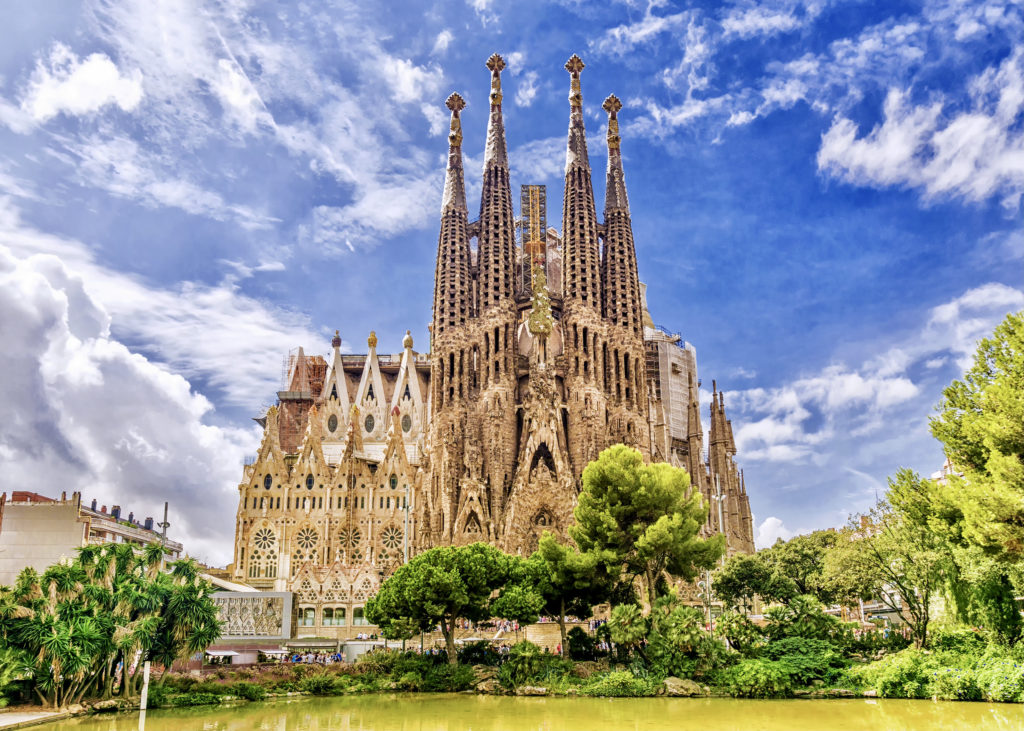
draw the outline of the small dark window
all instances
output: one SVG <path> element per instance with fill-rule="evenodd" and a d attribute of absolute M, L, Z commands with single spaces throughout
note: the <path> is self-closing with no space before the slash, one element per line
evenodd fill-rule
<path fill-rule="evenodd" d="M 398 484 L 398 480 L 396 475 L 392 475 L 390 478 L 390 488 L 392 489 L 396 489 Z"/>
<path fill-rule="evenodd" d="M 305 483 L 307 490 L 312 490 L 314 485 L 314 479 L 311 474 L 307 476 Z"/>
<path fill-rule="evenodd" d="M 271 488 L 273 480 L 271 475 L 267 474 L 264 479 L 264 488 L 268 490 Z"/>

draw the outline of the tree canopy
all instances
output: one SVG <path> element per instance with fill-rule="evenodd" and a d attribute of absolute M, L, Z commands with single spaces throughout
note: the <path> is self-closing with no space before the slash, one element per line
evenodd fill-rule
<path fill-rule="evenodd" d="M 450 664 L 458 663 L 454 638 L 455 623 L 459 618 L 478 621 L 494 616 L 493 596 L 508 583 L 519 560 L 481 542 L 462 547 L 436 547 L 419 554 L 400 567 L 385 581 L 380 590 L 366 605 L 366 618 L 391 636 L 411 622 L 421 631 L 426 631 L 438 624 L 445 638 Z M 514 605 L 517 612 L 529 612 L 529 596 L 520 594 Z M 506 599 L 506 607 L 513 606 L 512 600 Z M 540 605 L 537 598 L 533 606 Z"/>
<path fill-rule="evenodd" d="M 82 547 L 74 560 L 53 565 L 41 574 L 28 567 L 19 575 L 13 588 L 0 587 L 0 638 L 4 645 L 20 650 L 31 660 L 34 685 L 42 702 L 58 707 L 77 702 L 87 693 L 111 697 L 118 662 L 124 663 L 120 689 L 122 696 L 135 695 L 142 662 L 151 658 L 169 667 L 174 660 L 209 646 L 220 635 L 220 624 L 212 597 L 212 586 L 200 577 L 198 567 L 190 558 L 173 563 L 169 574 L 163 570 L 163 548 L 153 543 L 138 553 L 127 543 Z"/>
<path fill-rule="evenodd" d="M 583 487 L 575 512 L 576 523 L 569 532 L 582 552 L 605 552 L 615 565 L 623 567 L 625 581 L 631 585 L 638 577 L 643 580 L 651 607 L 659 595 L 669 592 L 665 574 L 688 581 L 692 580 L 700 570 L 712 567 L 725 551 L 725 537 L 721 534 L 702 539 L 699 534 L 709 513 L 698 491 L 690 489 L 689 475 L 684 470 L 665 463 L 645 464 L 639 451 L 623 445 L 615 445 L 605 450 L 585 468 L 582 479 Z"/>
<path fill-rule="evenodd" d="M 951 478 L 952 485 L 960 493 L 965 537 L 988 552 L 1015 563 L 1024 555 L 1024 312 L 1009 315 L 995 330 L 992 337 L 980 341 L 972 366 L 963 377 L 945 389 L 938 415 L 930 421 L 932 434 L 942 442 L 948 457 L 956 469 L 964 473 L 963 479 Z"/>

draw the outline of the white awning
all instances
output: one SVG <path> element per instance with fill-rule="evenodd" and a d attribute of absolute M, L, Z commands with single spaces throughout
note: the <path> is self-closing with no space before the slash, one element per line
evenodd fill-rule
<path fill-rule="evenodd" d="M 487 640 L 485 638 L 475 637 L 468 637 L 466 638 L 461 638 L 456 640 L 456 643 L 462 644 L 463 643 L 469 643 L 485 641 Z"/>
<path fill-rule="evenodd" d="M 268 655 L 285 655 L 290 654 L 289 651 L 280 649 L 272 649 L 268 650 L 258 650 L 262 653 Z"/>
<path fill-rule="evenodd" d="M 211 650 L 207 650 L 205 654 L 210 656 L 217 657 L 223 657 L 236 656 L 240 654 L 236 652 L 228 650 L 224 651 L 220 650 L 215 651 Z"/>

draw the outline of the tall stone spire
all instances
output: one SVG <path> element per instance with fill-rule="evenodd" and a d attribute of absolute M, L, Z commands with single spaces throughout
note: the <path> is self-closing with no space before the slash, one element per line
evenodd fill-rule
<path fill-rule="evenodd" d="M 465 323 L 471 313 L 470 253 L 467 209 L 461 148 L 462 136 L 460 113 L 465 107 L 465 102 L 459 94 L 453 93 L 447 98 L 446 105 L 451 112 L 451 119 L 449 139 L 449 155 L 442 206 L 435 279 L 433 334 L 438 337 L 448 330 Z"/>
<path fill-rule="evenodd" d="M 602 105 L 608 115 L 608 129 L 607 138 L 608 152 L 605 215 L 605 242 L 602 266 L 602 291 L 605 316 L 614 324 L 624 326 L 637 337 L 642 337 L 642 308 L 635 250 L 621 156 L 619 130 L 617 114 L 622 107 L 621 101 L 611 94 Z"/>
<path fill-rule="evenodd" d="M 690 373 L 688 379 L 687 453 L 687 469 L 691 478 L 691 484 L 706 493 L 706 475 L 702 456 L 703 442 L 703 431 L 700 416 L 699 393 L 692 373 Z"/>
<path fill-rule="evenodd" d="M 500 73 L 506 66 L 501 55 L 495 54 L 488 59 L 486 66 L 491 72 L 490 113 L 484 158 L 483 187 L 481 198 L 479 248 L 479 300 L 481 313 L 497 305 L 510 302 L 514 292 L 515 246 L 515 228 L 504 126 L 501 107 L 502 97 Z"/>
<path fill-rule="evenodd" d="M 567 305 L 571 302 L 591 307 L 600 312 L 600 268 L 597 223 L 583 117 L 580 73 L 585 65 L 575 53 L 564 66 L 571 75 L 570 108 L 570 120 L 568 133 L 563 210 L 563 295 Z"/>
<path fill-rule="evenodd" d="M 442 214 L 449 209 L 467 211 L 461 146 L 463 137 L 462 132 L 460 114 L 466 105 L 464 99 L 457 93 L 452 93 L 446 100 L 446 106 L 451 112 L 449 140 L 449 159 L 447 168 L 442 206 Z"/>

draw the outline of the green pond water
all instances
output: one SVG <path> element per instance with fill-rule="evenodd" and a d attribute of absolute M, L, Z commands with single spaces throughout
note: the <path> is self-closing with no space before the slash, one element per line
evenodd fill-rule
<path fill-rule="evenodd" d="M 148 711 L 144 731 L 399 731 L 688 731 L 915 731 L 954 730 L 959 731 L 1024 730 L 1024 707 L 1019 705 L 870 699 L 815 700 L 760 700 L 651 698 L 637 699 L 523 698 L 466 695 L 407 695 L 403 694 L 294 699 L 220 707 Z M 41 731 L 135 731 L 140 728 L 138 713 L 77 718 L 37 727 Z"/>

